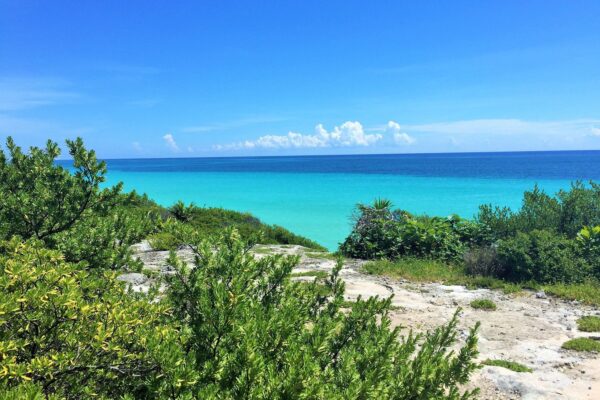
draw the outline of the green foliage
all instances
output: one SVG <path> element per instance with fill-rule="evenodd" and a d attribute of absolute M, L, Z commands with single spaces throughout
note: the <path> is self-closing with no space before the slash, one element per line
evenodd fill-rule
<path fill-rule="evenodd" d="M 465 251 L 463 258 L 465 265 L 465 270 L 468 274 L 478 276 L 498 277 L 504 275 L 505 267 L 499 259 L 496 248 L 491 246 L 484 246 L 480 247 L 473 247 Z"/>
<path fill-rule="evenodd" d="M 24 154 L 9 136 L 6 144 L 9 151 L 9 160 L 0 149 L 0 219 L 3 225 L 3 230 L 6 237 L 17 235 L 25 239 L 33 238 L 46 241 L 54 235 L 68 230 L 80 220 L 96 212 L 105 212 L 114 205 L 121 189 L 121 184 L 109 189 L 100 190 L 100 184 L 105 181 L 106 166 L 104 162 L 97 162 L 94 151 L 85 150 L 82 139 L 67 142 L 69 153 L 73 158 L 73 174 L 54 163 L 61 151 L 56 143 L 48 141 L 45 149 L 31 148 L 29 154 Z"/>
<path fill-rule="evenodd" d="M 578 319 L 577 322 L 578 330 L 586 332 L 600 332 L 600 317 L 596 316 L 585 316 Z"/>
<path fill-rule="evenodd" d="M 177 250 L 177 248 L 183 244 L 178 240 L 171 232 L 167 231 L 162 231 L 151 235 L 147 238 L 149 243 L 153 250 L 161 251 L 168 250 Z"/>
<path fill-rule="evenodd" d="M 188 268 L 172 254 L 170 262 L 177 272 L 169 278 L 168 297 L 177 320 L 186 324 L 190 337 L 185 346 L 190 349 L 199 377 L 193 393 L 199 398 L 388 398 L 445 399 L 471 398 L 473 393 L 460 394 L 459 385 L 465 382 L 476 367 L 472 360 L 476 353 L 475 328 L 467 338 L 465 346 L 457 353 L 448 352 L 456 339 L 456 316 L 446 325 L 426 335 L 412 335 L 400 339 L 398 328 L 392 330 L 389 316 L 390 300 L 368 299 L 353 303 L 351 309 L 342 312 L 344 286 L 338 276 L 341 263 L 323 283 L 301 283 L 289 279 L 291 271 L 298 261 L 296 257 L 271 256 L 255 260 L 236 232 L 225 233 L 216 247 L 203 239 L 202 235 L 188 231 L 187 241 L 196 253 L 196 268 Z"/>
<path fill-rule="evenodd" d="M 275 225 L 268 225 L 263 223 L 257 218 L 248 213 L 244 213 L 220 208 L 205 208 L 197 207 L 192 204 L 185 206 L 182 202 L 178 202 L 169 209 L 170 215 L 179 221 L 189 225 L 206 236 L 216 238 L 221 234 L 223 230 L 230 227 L 237 229 L 243 240 L 265 244 L 290 244 L 299 245 L 318 250 L 325 250 L 325 248 L 315 242 L 301 236 L 295 234 L 282 227 Z"/>
<path fill-rule="evenodd" d="M 541 288 L 548 294 L 573 301 L 579 301 L 585 304 L 596 306 L 600 306 L 600 282 L 593 280 L 588 280 L 582 283 L 570 284 L 559 283 L 550 285 L 545 285 Z"/>
<path fill-rule="evenodd" d="M 148 200 L 133 193 L 128 195 L 120 194 L 121 184 L 102 190 L 99 185 L 105 181 L 106 166 L 104 162 L 98 162 L 94 152 L 86 150 L 81 139 L 66 142 L 73 160 L 73 173 L 57 165 L 54 161 L 60 152 L 57 144 L 49 141 L 45 149 L 31 148 L 27 155 L 8 137 L 9 160 L 0 150 L 0 239 L 8 239 L 15 235 L 25 239 L 33 238 L 41 241 L 49 248 L 59 249 L 69 261 L 77 263 L 82 262 L 89 268 L 122 268 L 139 269 L 140 265 L 131 259 L 129 246 L 144 237 L 154 229 L 158 215 L 148 205 Z"/>
<path fill-rule="evenodd" d="M 179 201 L 172 205 L 169 209 L 170 214 L 178 221 L 183 222 L 187 222 L 191 220 L 193 216 L 196 207 L 195 207 L 193 203 L 187 206 L 181 201 Z"/>
<path fill-rule="evenodd" d="M 525 373 L 523 372 L 529 373 L 534 371 L 532 369 L 522 364 L 512 361 L 497 359 L 493 360 L 489 359 L 482 362 L 482 365 L 502 367 L 519 373 Z"/>
<path fill-rule="evenodd" d="M 584 226 L 577 235 L 577 239 L 582 256 L 591 268 L 591 273 L 596 279 L 600 280 L 600 225 L 592 227 Z"/>
<path fill-rule="evenodd" d="M 181 334 L 174 323 L 167 324 L 171 319 L 167 305 L 144 296 L 127 294 L 122 283 L 117 281 L 114 274 L 85 271 L 73 264 L 65 262 L 60 253 L 42 248 L 39 242 L 23 243 L 16 239 L 1 244 L 5 254 L 0 260 L 0 387 L 15 396 L 20 393 L 35 398 L 54 394 L 59 398 L 117 398 L 128 393 L 139 398 L 161 398 L 163 394 L 178 392 L 177 385 L 180 379 L 184 384 L 194 379 L 194 372 L 186 370 L 186 355 L 178 345 Z"/>
<path fill-rule="evenodd" d="M 494 302 L 488 299 L 478 299 L 471 301 L 470 306 L 475 309 L 479 309 L 491 311 L 496 310 L 497 306 Z"/>
<path fill-rule="evenodd" d="M 566 341 L 562 346 L 563 349 L 583 352 L 587 352 L 600 353 L 600 341 L 589 338 L 577 338 Z"/>
<path fill-rule="evenodd" d="M 308 271 L 292 273 L 290 276 L 293 277 L 314 277 L 320 280 L 326 279 L 329 275 L 326 271 L 317 271 L 311 270 L 313 271 Z"/>
<path fill-rule="evenodd" d="M 499 260 L 504 267 L 504 273 L 507 278 L 517 281 L 533 280 L 540 283 L 575 282 L 581 282 L 587 274 L 587 268 L 582 259 L 578 257 L 577 247 L 574 241 L 548 231 L 535 230 L 528 233 L 518 232 L 514 237 L 500 241 L 497 250 Z"/>
<path fill-rule="evenodd" d="M 588 187 L 581 182 L 574 182 L 568 191 L 560 190 L 555 197 L 550 197 L 536 186 L 533 191 L 525 192 L 521 209 L 515 212 L 505 207 L 493 207 L 489 205 L 482 205 L 476 221 L 488 228 L 488 231 L 493 233 L 492 240 L 511 237 L 520 232 L 527 233 L 536 230 L 547 230 L 562 234 L 570 238 L 574 238 L 583 226 L 591 226 L 600 225 L 600 185 L 590 182 Z"/>
<path fill-rule="evenodd" d="M 464 272 L 460 267 L 440 261 L 435 260 L 406 257 L 396 261 L 382 260 L 372 261 L 365 264 L 362 268 L 365 273 L 376 275 L 384 275 L 419 282 L 439 282 L 452 283 L 464 277 Z"/>
<path fill-rule="evenodd" d="M 375 206 L 359 205 L 353 230 L 340 247 L 341 254 L 350 257 L 368 259 L 386 258 L 395 259 L 405 256 L 428 257 L 446 260 L 451 260 L 459 258 L 465 248 L 465 244 L 471 240 L 470 234 L 473 228 L 472 224 L 455 216 L 447 218 L 429 217 L 416 218 L 401 210 L 391 210 L 389 201 L 377 200 Z"/>

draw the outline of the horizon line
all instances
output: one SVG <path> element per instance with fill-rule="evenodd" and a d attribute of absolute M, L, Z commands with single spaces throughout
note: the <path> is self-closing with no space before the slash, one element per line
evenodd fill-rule
<path fill-rule="evenodd" d="M 578 149 L 576 150 L 570 149 L 568 150 L 537 150 L 483 151 L 467 151 L 445 152 L 426 152 L 404 153 L 356 153 L 334 154 L 307 154 L 285 155 L 259 155 L 215 156 L 183 156 L 179 157 L 175 156 L 169 157 L 135 157 L 113 158 L 115 157 L 104 158 L 98 157 L 98 159 L 103 161 L 120 160 L 141 160 L 194 159 L 204 159 L 247 158 L 270 158 L 311 157 L 334 157 L 357 156 L 403 156 L 426 155 L 450 155 L 473 154 L 497 154 L 520 153 L 548 153 L 571 152 L 600 152 L 600 149 Z M 67 161 L 72 160 L 72 158 L 58 158 L 57 161 Z"/>

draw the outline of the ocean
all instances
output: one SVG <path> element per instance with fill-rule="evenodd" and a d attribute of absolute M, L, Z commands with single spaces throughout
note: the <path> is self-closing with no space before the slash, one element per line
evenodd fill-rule
<path fill-rule="evenodd" d="M 600 151 L 561 151 L 557 152 L 537 152 L 383 155 L 305 156 L 266 157 L 137 159 L 106 160 L 108 165 L 108 184 L 123 181 L 125 189 L 146 193 L 159 204 L 167 206 L 178 200 L 193 202 L 198 206 L 219 207 L 250 212 L 266 223 L 280 225 L 316 241 L 334 251 L 351 229 L 351 217 L 357 203 L 369 203 L 378 197 L 390 199 L 395 206 L 416 214 L 443 216 L 455 214 L 468 218 L 475 216 L 480 204 L 488 203 L 515 208 L 520 206 L 523 191 L 530 189 L 536 184 L 549 193 L 568 188 L 572 180 L 600 180 Z"/>

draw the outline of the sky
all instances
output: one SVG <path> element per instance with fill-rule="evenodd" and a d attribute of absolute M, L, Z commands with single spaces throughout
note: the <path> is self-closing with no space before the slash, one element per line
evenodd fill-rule
<path fill-rule="evenodd" d="M 48 138 L 59 142 L 79 136 L 103 158 L 178 157 L 551 150 L 600 149 L 600 1 L 350 1 L 111 1 L 0 1 L 0 141 L 11 135 L 23 147 L 43 145 Z"/>

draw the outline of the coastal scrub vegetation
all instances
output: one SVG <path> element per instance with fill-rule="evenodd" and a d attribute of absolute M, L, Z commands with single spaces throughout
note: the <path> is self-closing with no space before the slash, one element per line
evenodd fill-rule
<path fill-rule="evenodd" d="M 497 286 L 509 284 L 546 290 L 548 293 L 599 305 L 600 277 L 600 185 L 594 182 L 573 182 L 569 190 L 561 190 L 554 196 L 550 196 L 536 186 L 532 191 L 525 192 L 521 208 L 517 212 L 505 207 L 482 205 L 474 220 L 466 220 L 454 215 L 446 218 L 413 215 L 401 209 L 394 209 L 389 201 L 378 200 L 372 205 L 358 205 L 351 233 L 339 247 L 343 255 L 375 261 L 365 266 L 365 270 L 375 273 L 378 269 L 389 274 L 394 268 L 402 271 L 397 274 L 426 280 L 461 281 L 474 283 L 478 280 Z"/>
<path fill-rule="evenodd" d="M 330 275 L 314 282 L 297 282 L 290 275 L 299 258 L 277 255 L 256 259 L 250 251 L 253 241 L 232 225 L 208 234 L 201 229 L 196 207 L 176 205 L 168 211 L 143 196 L 122 193 L 120 185 L 102 188 L 107 167 L 78 140 L 66 144 L 74 160 L 71 172 L 53 162 L 60 152 L 57 145 L 49 141 L 46 149 L 33 148 L 26 154 L 8 139 L 9 155 L 0 154 L 0 398 L 57 399 L 325 399 L 470 399 L 477 393 L 461 389 L 477 367 L 477 325 L 472 328 L 456 349 L 458 313 L 448 323 L 428 333 L 418 335 L 392 327 L 389 315 L 391 299 L 368 298 L 349 303 L 344 301 L 344 284 L 339 278 L 340 262 Z M 193 267 L 184 263 L 172 251 L 168 262 L 172 269 L 161 289 L 158 283 L 146 293 L 134 292 L 117 279 L 118 273 L 141 268 L 129 250 L 130 244 L 161 232 L 188 246 L 196 254 Z M 217 220 L 222 211 L 209 211 Z"/>
<path fill-rule="evenodd" d="M 295 234 L 284 228 L 276 225 L 267 225 L 249 213 L 245 213 L 213 207 L 207 208 L 197 206 L 193 204 L 186 205 L 181 201 L 164 210 L 163 214 L 166 219 L 170 219 L 174 222 L 190 226 L 203 233 L 208 237 L 218 237 L 225 228 L 234 227 L 239 233 L 242 240 L 259 242 L 263 244 L 280 244 L 285 245 L 290 244 L 299 245 L 319 251 L 325 251 L 324 247 L 309 239 Z M 149 237 L 151 246 L 157 250 L 170 250 L 175 249 L 182 244 L 170 233 L 170 229 L 161 229 Z"/>

